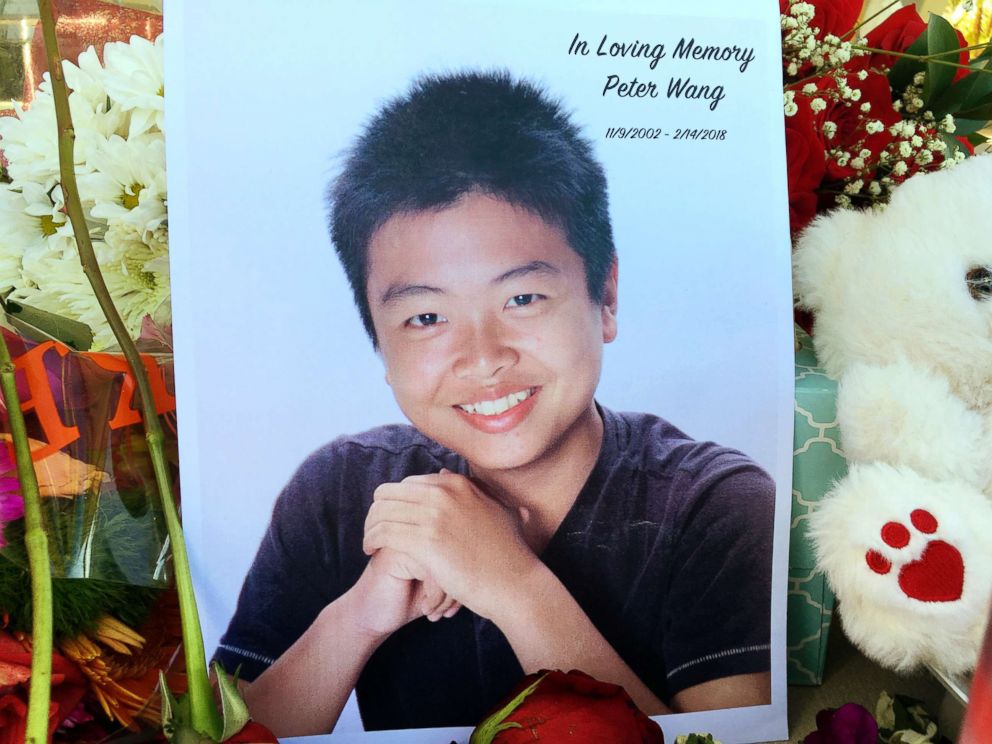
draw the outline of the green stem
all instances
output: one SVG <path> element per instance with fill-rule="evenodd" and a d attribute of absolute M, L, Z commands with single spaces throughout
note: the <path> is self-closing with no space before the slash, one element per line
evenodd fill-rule
<path fill-rule="evenodd" d="M 852 44 L 852 48 L 871 53 L 875 53 L 902 58 L 912 59 L 921 62 L 933 62 L 937 64 L 970 70 L 971 71 L 983 73 L 992 73 L 992 69 L 980 67 L 975 67 L 947 61 L 939 58 L 941 56 L 960 53 L 962 49 L 951 50 L 947 52 L 923 55 L 912 54 L 881 49 L 860 45 L 856 45 Z M 979 47 L 988 45 L 975 45 Z"/>
<path fill-rule="evenodd" d="M 163 435 L 147 375 L 139 354 L 112 300 L 101 273 L 92 245 L 81 204 L 73 166 L 74 133 L 50 0 L 37 0 L 48 60 L 59 133 L 58 142 L 61 186 L 68 215 L 75 237 L 81 263 L 102 310 L 119 344 L 137 385 L 148 444 L 172 550 L 173 566 L 179 601 L 192 726 L 195 730 L 216 740 L 221 735 L 221 720 L 214 701 L 208 674 L 202 636 L 182 529 L 172 491 L 169 471 L 162 448 Z"/>
<path fill-rule="evenodd" d="M 26 744 L 46 744 L 48 737 L 53 641 L 53 599 L 48 544 L 42 520 L 39 489 L 31 457 L 29 440 L 17 390 L 14 367 L 5 339 L 0 331 L 0 384 L 10 423 L 17 472 L 24 503 L 25 541 L 31 577 L 32 597 L 32 652 L 31 675 L 25 737 Z"/>

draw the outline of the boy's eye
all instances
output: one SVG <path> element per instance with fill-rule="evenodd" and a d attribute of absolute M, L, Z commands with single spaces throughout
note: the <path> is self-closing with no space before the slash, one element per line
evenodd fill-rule
<path fill-rule="evenodd" d="M 544 298 L 544 296 L 536 293 L 531 293 L 529 294 L 522 294 L 514 296 L 507 302 L 506 307 L 520 307 L 529 305 L 539 300 Z"/>
<path fill-rule="evenodd" d="M 447 321 L 444 317 L 436 313 L 423 313 L 414 316 L 408 319 L 405 324 L 412 327 L 428 327 Z"/>

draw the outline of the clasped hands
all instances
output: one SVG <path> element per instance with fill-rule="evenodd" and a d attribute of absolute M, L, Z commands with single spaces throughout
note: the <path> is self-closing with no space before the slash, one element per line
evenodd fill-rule
<path fill-rule="evenodd" d="M 463 604 L 481 617 L 491 618 L 506 608 L 506 600 L 519 578 L 540 562 L 523 538 L 521 528 L 525 511 L 508 508 L 483 492 L 467 477 L 442 469 L 440 473 L 410 476 L 400 482 L 380 485 L 375 491 L 373 503 L 366 518 L 363 551 L 372 557 L 356 588 L 363 599 L 362 622 L 368 630 L 384 636 L 422 615 L 433 621 L 453 616 Z"/>

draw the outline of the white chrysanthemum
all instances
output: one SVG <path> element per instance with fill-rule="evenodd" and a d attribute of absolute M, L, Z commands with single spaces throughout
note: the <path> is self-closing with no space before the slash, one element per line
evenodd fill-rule
<path fill-rule="evenodd" d="M 135 339 L 140 333 L 143 318 L 148 314 L 160 325 L 171 323 L 170 288 L 167 257 L 163 247 L 145 243 L 125 227 L 121 232 L 107 231 L 115 245 L 95 243 L 94 247 L 100 257 L 100 268 L 109 291 L 130 335 Z M 44 287 L 19 289 L 11 295 L 12 299 L 78 320 L 88 325 L 95 334 L 91 350 L 97 351 L 117 346 L 117 342 L 106 320 L 74 251 L 61 258 L 51 258 L 45 261 L 46 280 Z"/>
<path fill-rule="evenodd" d="M 8 187 L 0 188 L 0 286 L 29 287 L 44 281 L 44 268 L 38 268 L 38 262 L 48 257 L 61 256 L 74 245 L 71 229 L 67 223 L 65 217 L 54 205 L 46 192 L 37 184 L 26 183 L 20 192 Z"/>
<path fill-rule="evenodd" d="M 95 171 L 79 179 L 80 194 L 87 200 L 95 203 L 90 210 L 92 217 L 105 220 L 110 224 L 119 222 L 132 226 L 141 234 L 156 230 L 165 222 L 167 216 L 165 203 L 166 185 L 164 140 L 160 134 L 148 134 L 126 140 L 114 135 L 97 147 L 91 155 L 89 163 Z"/>
<path fill-rule="evenodd" d="M 8 172 L 14 182 L 31 181 L 41 184 L 48 189 L 59 180 L 58 133 L 54 103 L 49 76 L 45 73 L 44 79 L 29 109 L 17 112 L 17 117 L 0 117 L 0 149 L 9 163 Z M 78 93 L 74 88 L 68 97 L 75 133 L 73 159 L 77 175 L 88 172 L 87 160 L 95 145 L 123 127 L 127 117 L 119 106 L 108 106 L 106 92 L 94 76 L 94 65 L 100 68 L 94 52 L 92 47 L 80 57 L 81 68 L 67 61 L 62 64 L 68 85 L 79 87 Z"/>
<path fill-rule="evenodd" d="M 64 63 L 76 140 L 74 159 L 81 199 L 96 256 L 111 295 L 133 338 L 138 336 L 146 314 L 163 326 L 170 322 L 164 138 L 161 130 L 162 69 L 161 45 L 134 38 L 130 44 L 110 44 L 104 49 L 109 68 L 105 71 L 92 47 L 82 54 L 77 65 Z M 80 264 L 71 226 L 66 220 L 59 178 L 57 134 L 50 80 L 45 78 L 30 108 L 14 117 L 0 117 L 0 149 L 9 163 L 10 184 L 0 185 L 0 286 L 15 286 L 12 299 L 88 324 L 94 332 L 93 350 L 117 346 Z"/>
<path fill-rule="evenodd" d="M 164 132 L 164 89 L 163 36 L 159 35 L 154 43 L 137 36 L 132 36 L 129 43 L 119 42 L 105 44 L 104 50 L 104 64 L 103 79 L 108 95 L 126 111 L 132 112 L 128 137 L 134 137 L 148 131 L 153 126 Z"/>

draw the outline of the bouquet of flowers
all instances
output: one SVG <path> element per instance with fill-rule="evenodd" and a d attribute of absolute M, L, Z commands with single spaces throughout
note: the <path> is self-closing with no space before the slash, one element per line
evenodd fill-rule
<path fill-rule="evenodd" d="M 948 20 L 933 14 L 926 23 L 911 5 L 892 13 L 864 37 L 860 32 L 869 23 L 900 4 L 893 1 L 875 16 L 861 20 L 865 0 L 780 0 L 783 41 L 784 96 L 791 232 L 796 235 L 816 214 L 833 208 L 874 206 L 886 203 L 893 189 L 916 173 L 953 166 L 989 138 L 980 132 L 992 118 L 992 49 L 987 42 L 970 45 Z"/>
<path fill-rule="evenodd" d="M 38 482 L 52 573 L 54 655 L 50 730 L 75 723 L 80 734 L 100 739 L 119 726 L 136 727 L 139 720 L 158 722 L 160 711 L 153 694 L 165 669 L 172 690 L 184 689 L 184 675 L 175 660 L 180 635 L 175 593 L 162 593 L 170 578 L 166 562 L 168 544 L 147 444 L 135 405 L 134 380 L 121 356 L 97 351 L 117 345 L 80 262 L 61 187 L 58 134 L 52 83 L 47 73 L 27 109 L 0 118 L 0 297 L 8 321 L 29 338 L 0 329 L 11 352 Z M 142 337 L 143 361 L 152 381 L 155 410 L 165 419 L 165 449 L 173 478 L 177 467 L 171 348 L 166 332 L 170 317 L 165 169 L 162 39 L 106 43 L 101 58 L 93 47 L 61 66 L 69 89 L 69 107 L 76 124 L 73 164 L 86 222 L 102 272 L 132 338 Z M 0 440 L 0 663 L 11 673 L 0 677 L 0 743 L 23 741 L 30 666 L 33 597 L 29 580 L 24 499 L 14 464 L 9 421 L 6 410 Z"/>
<path fill-rule="evenodd" d="M 103 47 L 103 63 L 92 46 L 80 55 L 76 65 L 66 60 L 62 67 L 70 92 L 69 103 L 76 129 L 74 165 L 86 219 L 103 275 L 133 339 L 141 332 L 143 319 L 148 316 L 160 327 L 171 321 L 165 172 L 163 50 L 161 35 L 153 42 L 134 35 L 129 43 L 113 42 Z M 0 289 L 12 286 L 8 301 L 87 324 L 93 331 L 92 351 L 116 345 L 81 267 L 61 192 L 54 101 L 48 72 L 29 108 L 12 117 L 0 117 Z"/>

